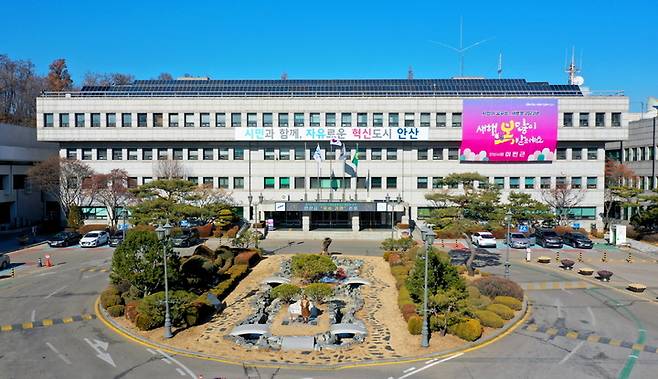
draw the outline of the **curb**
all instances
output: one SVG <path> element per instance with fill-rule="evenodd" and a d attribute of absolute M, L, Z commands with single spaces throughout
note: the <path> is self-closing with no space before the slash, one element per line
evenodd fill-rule
<path fill-rule="evenodd" d="M 49 243 L 47 242 L 49 241 L 42 241 L 40 242 L 39 242 L 27 245 L 20 246 L 20 247 L 16 249 L 10 250 L 3 252 L 5 254 L 12 254 L 20 251 L 26 249 Z"/>
<path fill-rule="evenodd" d="M 127 339 L 147 347 L 191 358 L 212 361 L 227 364 L 260 368 L 284 368 L 293 370 L 318 371 L 323 370 L 328 371 L 409 363 L 431 359 L 440 359 L 477 350 L 498 341 L 515 331 L 529 317 L 531 309 L 526 296 L 524 296 L 523 306 L 521 311 L 506 325 L 495 333 L 475 342 L 470 342 L 458 348 L 433 353 L 410 357 L 374 360 L 370 359 L 357 363 L 352 362 L 343 364 L 325 365 L 317 365 L 284 363 L 274 364 L 263 361 L 234 361 L 218 356 L 173 347 L 152 341 L 127 330 L 113 320 L 100 305 L 100 296 L 96 299 L 94 307 L 97 318 L 114 332 Z"/>

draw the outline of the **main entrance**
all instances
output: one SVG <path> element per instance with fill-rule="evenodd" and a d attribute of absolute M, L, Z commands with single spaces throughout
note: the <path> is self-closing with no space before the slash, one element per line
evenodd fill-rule
<path fill-rule="evenodd" d="M 323 228 L 340 229 L 352 229 L 352 221 L 349 212 L 337 211 L 315 211 L 310 213 L 310 228 L 313 229 Z"/>

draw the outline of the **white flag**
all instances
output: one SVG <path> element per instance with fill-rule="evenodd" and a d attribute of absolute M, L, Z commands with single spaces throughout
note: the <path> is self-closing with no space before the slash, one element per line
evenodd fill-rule
<path fill-rule="evenodd" d="M 337 138 L 331 138 L 330 143 L 331 145 L 338 146 L 342 146 L 342 142 Z"/>
<path fill-rule="evenodd" d="M 319 164 L 322 160 L 322 157 L 321 150 L 318 144 L 313 155 L 313 159 L 317 161 Z"/>
<path fill-rule="evenodd" d="M 348 157 L 348 152 L 347 148 L 343 145 L 342 147 L 341 145 L 341 155 L 339 156 L 339 160 L 343 160 L 346 161 Z"/>

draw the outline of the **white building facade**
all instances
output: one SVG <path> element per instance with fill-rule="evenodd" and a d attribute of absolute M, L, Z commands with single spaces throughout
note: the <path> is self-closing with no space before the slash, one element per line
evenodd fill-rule
<path fill-rule="evenodd" d="M 621 95 L 595 96 L 581 92 L 578 86 L 526 82 L 520 79 L 440 79 L 432 80 L 204 80 L 138 81 L 130 85 L 83 88 L 80 92 L 46 93 L 37 99 L 38 140 L 60 143 L 60 156 L 83 160 L 100 173 L 119 167 L 127 170 L 135 186 L 155 179 L 154 169 L 161 159 L 181 160 L 188 180 L 228 190 L 243 208 L 244 217 L 259 220 L 272 219 L 276 227 L 310 229 L 327 227 L 356 229 L 390 227 L 392 210 L 396 220 L 427 218 L 431 207 L 424 194 L 437 189 L 436 180 L 456 172 L 478 172 L 502 189 L 503 200 L 510 191 L 526 191 L 541 200 L 541 192 L 564 182 L 585 192 L 582 202 L 572 210 L 571 218 L 586 227 L 600 223 L 603 209 L 605 142 L 626 140 L 628 132 L 628 98 Z M 459 159 L 464 100 L 480 98 L 493 99 L 522 98 L 557 99 L 557 149 L 553 161 L 516 163 L 468 162 Z M 348 163 L 359 148 L 359 164 L 344 172 L 341 147 L 329 144 L 332 137 L 340 140 L 349 156 Z M 314 160 L 314 151 L 320 146 L 322 161 Z"/>

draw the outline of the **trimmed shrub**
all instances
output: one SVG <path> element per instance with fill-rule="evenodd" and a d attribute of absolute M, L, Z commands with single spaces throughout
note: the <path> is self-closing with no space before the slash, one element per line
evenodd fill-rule
<path fill-rule="evenodd" d="M 467 320 L 451 325 L 448 329 L 449 333 L 454 335 L 467 341 L 474 341 L 480 338 L 483 332 L 482 326 L 479 320 L 475 319 L 465 319 Z"/>
<path fill-rule="evenodd" d="M 136 225 L 129 230 L 134 231 L 145 231 L 154 232 L 156 228 L 156 227 L 152 225 L 143 224 L 140 224 Z"/>
<path fill-rule="evenodd" d="M 78 230 L 79 233 L 84 235 L 85 234 L 92 231 L 105 231 L 109 230 L 108 225 L 106 224 L 85 224 L 87 225 L 82 225 Z"/>
<path fill-rule="evenodd" d="M 217 257 L 217 253 L 205 245 L 200 245 L 196 247 L 194 251 L 193 256 L 202 256 L 213 260 Z"/>
<path fill-rule="evenodd" d="M 523 290 L 516 282 L 497 276 L 492 276 L 484 278 L 486 277 L 478 278 L 471 283 L 476 287 L 477 287 L 481 294 L 493 298 L 497 296 L 510 296 L 519 300 L 523 300 Z"/>
<path fill-rule="evenodd" d="M 249 270 L 249 266 L 240 264 L 233 265 L 233 266 L 227 270 L 227 274 L 229 274 L 231 278 L 235 279 L 237 281 L 241 280 L 243 278 L 248 274 Z"/>
<path fill-rule="evenodd" d="M 408 275 L 408 273 L 409 269 L 405 266 L 392 266 L 391 269 L 391 273 L 395 278 L 398 281 L 404 281 Z"/>
<path fill-rule="evenodd" d="M 224 233 L 224 231 L 219 227 L 215 229 L 213 233 L 213 237 L 218 238 L 219 238 L 223 237 Z"/>
<path fill-rule="evenodd" d="M 250 267 L 254 266 L 260 261 L 261 257 L 259 251 L 253 250 L 251 251 L 247 251 L 240 253 L 236 256 L 234 260 L 234 264 L 239 265 L 247 265 Z"/>
<path fill-rule="evenodd" d="M 389 261 L 389 257 L 391 253 L 390 251 L 385 251 L 383 254 L 383 259 L 387 262 Z"/>
<path fill-rule="evenodd" d="M 481 294 L 477 287 L 473 286 L 468 286 L 466 289 L 469 298 L 473 298 L 476 299 L 480 297 L 481 295 Z"/>
<path fill-rule="evenodd" d="M 157 292 L 144 298 L 138 306 L 138 316 L 136 322 L 137 323 L 141 316 L 147 316 L 151 322 L 146 325 L 157 327 L 164 325 L 165 307 L 164 301 L 165 297 L 164 292 Z M 179 325 L 184 324 L 185 310 L 190 303 L 198 298 L 197 296 L 189 292 L 183 291 L 175 291 L 170 292 L 169 301 L 171 319 L 172 325 Z"/>
<path fill-rule="evenodd" d="M 400 308 L 403 318 L 407 321 L 412 317 L 417 315 L 417 310 L 415 304 L 411 303 L 404 303 Z"/>
<path fill-rule="evenodd" d="M 107 309 L 108 314 L 113 317 L 119 317 L 124 315 L 124 305 L 115 305 L 108 308 Z"/>
<path fill-rule="evenodd" d="M 489 298 L 485 296 L 481 296 L 477 298 L 468 298 L 468 304 L 474 308 L 479 309 L 483 309 L 487 307 L 491 302 L 490 298 Z"/>
<path fill-rule="evenodd" d="M 486 310 L 479 310 L 474 312 L 475 316 L 479 319 L 482 325 L 486 327 L 497 328 L 502 328 L 504 324 L 504 320 L 497 314 L 493 312 Z"/>
<path fill-rule="evenodd" d="M 122 305 L 123 300 L 116 290 L 115 288 L 111 290 L 106 290 L 101 293 L 100 298 L 101 305 L 107 310 L 109 308 L 118 305 Z"/>
<path fill-rule="evenodd" d="M 422 324 L 423 320 L 420 316 L 416 315 L 414 315 L 407 320 L 407 324 L 408 330 L 411 335 L 420 335 L 422 330 Z"/>
<path fill-rule="evenodd" d="M 216 272 L 216 268 L 212 260 L 202 255 L 193 255 L 182 262 L 180 270 L 182 275 L 181 276 L 185 283 L 185 287 L 190 289 L 195 292 L 200 293 L 212 286 L 215 280 Z"/>
<path fill-rule="evenodd" d="M 134 300 L 129 302 L 125 305 L 124 313 L 125 317 L 130 321 L 134 323 L 138 315 L 138 308 L 140 301 L 138 300 Z"/>
<path fill-rule="evenodd" d="M 196 300 L 188 305 L 185 310 L 184 321 L 187 327 L 198 325 L 206 320 L 214 313 L 215 309 L 207 300 L 205 293 Z"/>
<path fill-rule="evenodd" d="M 396 253 L 390 253 L 388 261 L 390 266 L 398 266 L 403 264 L 402 258 L 401 258 L 400 254 Z"/>
<path fill-rule="evenodd" d="M 292 262 L 291 266 L 293 275 L 307 280 L 312 280 L 318 277 L 329 274 L 335 271 L 337 267 L 331 259 L 327 256 L 315 254 L 298 254 L 292 257 Z"/>
<path fill-rule="evenodd" d="M 220 300 L 224 299 L 230 292 L 234 287 L 237 282 L 236 278 L 231 277 L 221 282 L 216 286 L 209 291 L 213 294 Z"/>
<path fill-rule="evenodd" d="M 143 314 L 138 314 L 135 320 L 135 326 L 140 330 L 144 331 L 154 329 L 164 324 L 164 320 L 163 319 L 162 324 L 160 324 L 154 321 L 149 315 Z"/>
<path fill-rule="evenodd" d="M 496 304 L 502 304 L 516 311 L 520 311 L 522 308 L 522 302 L 517 299 L 513 297 L 507 296 L 496 296 L 493 302 Z"/>
<path fill-rule="evenodd" d="M 195 229 L 199 232 L 199 236 L 203 238 L 211 237 L 209 236 L 213 235 L 213 232 L 214 228 L 214 224 L 210 223 L 207 224 L 202 226 L 199 226 L 192 228 Z"/>
<path fill-rule="evenodd" d="M 314 283 L 309 285 L 303 289 L 303 293 L 312 301 L 318 303 L 324 303 L 327 299 L 333 295 L 333 288 L 329 284 L 323 283 Z"/>
<path fill-rule="evenodd" d="M 235 226 L 234 226 L 226 232 L 225 235 L 228 238 L 235 238 L 238 231 L 239 231 L 239 227 Z"/>
<path fill-rule="evenodd" d="M 295 297 L 299 296 L 302 292 L 301 288 L 291 284 L 281 284 L 271 290 L 271 295 L 273 298 L 277 298 L 287 303 L 294 299 Z"/>
<path fill-rule="evenodd" d="M 414 303 L 411 298 L 409 292 L 407 288 L 403 286 L 399 289 L 398 294 L 398 305 L 401 310 L 404 304 L 414 304 Z"/>
<path fill-rule="evenodd" d="M 509 320 L 513 318 L 514 316 L 514 312 L 512 309 L 505 305 L 501 304 L 491 304 L 486 307 L 486 310 L 490 311 L 496 314 L 505 320 Z"/>

